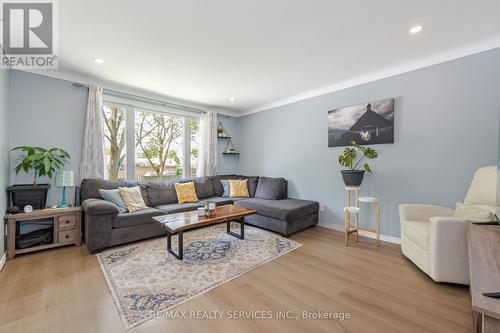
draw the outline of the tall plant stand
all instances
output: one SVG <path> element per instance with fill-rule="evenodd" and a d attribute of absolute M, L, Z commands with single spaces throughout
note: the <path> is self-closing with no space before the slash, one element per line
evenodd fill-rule
<path fill-rule="evenodd" d="M 380 246 L 380 199 L 373 197 L 360 197 L 359 195 L 360 187 L 345 187 L 347 200 L 346 201 L 347 206 L 344 208 L 345 216 L 345 246 L 348 246 L 348 242 L 350 234 L 353 233 L 355 234 L 355 241 L 358 242 L 359 240 L 359 230 L 364 231 L 371 232 L 376 234 L 376 240 L 377 246 Z M 359 224 L 359 214 L 360 210 L 359 203 L 371 204 L 375 204 L 376 212 L 376 228 L 360 227 Z M 354 218 L 354 228 L 351 228 L 352 215 Z"/>
<path fill-rule="evenodd" d="M 345 187 L 346 193 L 346 202 L 347 206 L 343 209 L 346 214 L 345 225 L 346 230 L 345 239 L 346 247 L 348 244 L 348 238 L 351 233 L 355 233 L 355 239 L 357 243 L 359 239 L 358 227 L 359 225 L 359 209 L 358 202 L 360 187 L 349 186 Z M 355 220 L 355 226 L 352 231 L 350 226 L 351 222 L 351 214 L 354 214 Z M 352 203 L 354 200 L 354 206 Z"/>

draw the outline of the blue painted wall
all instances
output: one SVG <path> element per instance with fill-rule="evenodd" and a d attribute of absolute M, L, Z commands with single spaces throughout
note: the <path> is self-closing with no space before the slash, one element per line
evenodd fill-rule
<path fill-rule="evenodd" d="M 70 82 L 20 71 L 13 70 L 11 80 L 11 109 L 9 123 L 9 143 L 11 148 L 23 145 L 38 145 L 44 147 L 59 147 L 68 151 L 71 156 L 71 163 L 64 169 L 75 171 L 75 179 L 78 179 L 79 166 L 83 137 L 84 119 L 87 101 L 87 90 L 74 88 Z M 17 175 L 12 170 L 10 178 L 11 184 L 32 183 L 32 176 L 22 172 Z M 47 205 L 51 206 L 60 202 L 61 198 L 61 188 L 52 186 L 48 194 Z M 38 179 L 38 183 L 53 183 L 54 179 Z M 74 194 L 71 190 L 68 202 L 73 203 Z M 11 153 L 11 162 L 16 157 L 15 153 Z"/>
<path fill-rule="evenodd" d="M 243 117 L 238 120 L 238 137 L 241 153 L 239 168 L 241 173 L 285 177 L 289 180 L 289 196 L 317 200 L 326 206 L 320 218 L 323 223 L 343 224 L 342 210 L 345 205 L 346 197 L 337 158 L 343 148 L 327 148 L 327 111 L 337 108 L 390 97 L 396 97 L 395 116 L 395 143 L 374 146 L 379 152 L 380 158 L 371 163 L 373 175 L 366 175 L 362 188 L 362 194 L 375 196 L 381 199 L 382 209 L 382 234 L 400 237 L 398 207 L 399 203 L 430 203 L 453 207 L 457 201 L 463 201 L 474 171 L 480 166 L 496 164 L 498 133 L 498 111 L 500 104 L 500 48 L 479 54 L 302 101 Z M 368 215 L 361 215 L 368 225 L 373 224 L 373 217 L 367 222 Z"/>

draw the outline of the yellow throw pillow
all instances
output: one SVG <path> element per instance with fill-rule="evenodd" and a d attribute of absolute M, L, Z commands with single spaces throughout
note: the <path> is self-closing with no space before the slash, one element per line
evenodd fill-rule
<path fill-rule="evenodd" d="M 249 197 L 248 184 L 248 179 L 239 180 L 235 180 L 229 179 L 230 194 L 229 197 Z"/>
<path fill-rule="evenodd" d="M 146 209 L 148 208 L 145 203 L 141 193 L 140 186 L 134 187 L 119 187 L 119 192 L 129 212 L 132 212 Z"/>
<path fill-rule="evenodd" d="M 186 183 L 175 183 L 175 189 L 177 194 L 178 202 L 179 204 L 186 203 L 193 203 L 198 202 L 198 199 L 196 193 L 194 182 L 190 182 Z"/>

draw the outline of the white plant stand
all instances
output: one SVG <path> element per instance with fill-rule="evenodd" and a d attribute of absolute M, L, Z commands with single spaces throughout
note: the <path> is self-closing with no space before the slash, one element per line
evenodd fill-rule
<path fill-rule="evenodd" d="M 355 241 L 358 242 L 359 240 L 359 230 L 363 231 L 372 232 L 376 234 L 376 238 L 377 246 L 380 246 L 380 199 L 373 197 L 360 197 L 359 195 L 360 187 L 345 187 L 347 199 L 347 205 L 344 209 L 345 215 L 345 246 L 348 246 L 349 237 L 351 233 L 355 233 Z M 360 210 L 359 203 L 375 204 L 376 210 L 376 228 L 360 227 L 359 224 L 359 214 Z M 351 230 L 351 215 L 354 215 L 355 221 L 354 220 L 355 226 Z M 354 205 L 352 205 L 352 196 L 354 193 Z"/>

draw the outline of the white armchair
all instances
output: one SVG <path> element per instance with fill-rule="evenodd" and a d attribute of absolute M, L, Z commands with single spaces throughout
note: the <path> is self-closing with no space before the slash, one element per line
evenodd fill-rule
<path fill-rule="evenodd" d="M 401 246 L 403 254 L 436 282 L 446 282 L 462 284 L 469 284 L 469 276 L 466 219 L 455 217 L 454 209 L 432 205 L 410 204 L 399 205 L 401 230 Z M 464 203 L 495 213 L 500 210 L 496 200 L 497 172 L 497 166 L 489 166 L 478 169 L 474 175 L 466 197 Z"/>

